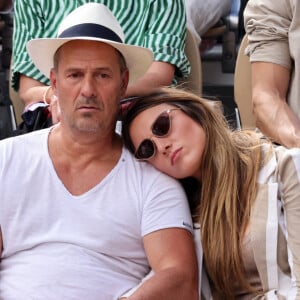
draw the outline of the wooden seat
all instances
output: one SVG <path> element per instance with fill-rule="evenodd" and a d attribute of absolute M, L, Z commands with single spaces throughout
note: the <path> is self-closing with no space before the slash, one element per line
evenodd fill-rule
<path fill-rule="evenodd" d="M 251 71 L 251 65 L 248 56 L 244 54 L 245 49 L 248 42 L 246 34 L 242 40 L 240 46 L 237 57 L 234 78 L 234 95 L 236 104 L 237 104 L 241 121 L 241 127 L 244 129 L 256 129 L 256 121 L 255 117 L 253 113 L 252 98 Z"/>
<path fill-rule="evenodd" d="M 179 86 L 189 91 L 194 93 L 199 96 L 202 96 L 202 70 L 200 54 L 198 46 L 194 36 L 193 35 L 190 31 L 191 30 L 187 29 L 186 44 L 185 49 L 187 57 L 190 63 L 191 68 L 191 72 L 188 78 L 180 79 L 178 81 L 178 86 Z"/>

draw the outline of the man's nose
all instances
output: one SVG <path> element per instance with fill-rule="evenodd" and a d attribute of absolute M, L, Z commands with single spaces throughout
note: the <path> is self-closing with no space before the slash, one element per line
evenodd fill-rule
<path fill-rule="evenodd" d="M 95 97 L 97 89 L 96 82 L 97 81 L 93 80 L 93 77 L 89 75 L 86 75 L 83 81 L 82 88 L 82 94 L 83 96 L 88 98 L 93 97 Z"/>

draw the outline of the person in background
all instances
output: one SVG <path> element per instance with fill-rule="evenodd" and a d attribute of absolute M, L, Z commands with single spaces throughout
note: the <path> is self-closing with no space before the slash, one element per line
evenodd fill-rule
<path fill-rule="evenodd" d="M 289 147 L 300 147 L 300 45 L 298 41 L 300 32 L 300 2 L 296 0 L 284 0 L 280 1 L 264 0 L 249 0 L 244 11 L 244 18 L 245 28 L 248 38 L 248 46 L 245 53 L 250 56 L 252 77 L 252 92 L 253 110 L 257 120 L 257 127 L 267 136 L 277 143 Z"/>
<path fill-rule="evenodd" d="M 11 10 L 13 5 L 12 0 L 2 0 L 0 4 L 0 12 L 4 12 L 9 11 Z"/>
<path fill-rule="evenodd" d="M 219 22 L 221 18 L 226 16 L 230 13 L 231 0 L 212 0 L 208 1 L 198 0 L 185 0 L 186 11 L 187 19 L 187 26 L 191 31 L 195 37 L 199 46 L 201 43 L 201 39 L 202 35 Z"/>
<path fill-rule="evenodd" d="M 102 4 L 88 3 L 71 12 L 59 25 L 57 38 L 34 39 L 27 43 L 28 52 L 35 65 L 46 75 L 49 71 L 51 84 L 54 94 L 58 96 L 61 113 L 61 121 L 52 127 L 0 141 L 0 299 L 78 299 L 101 300 L 125 298 L 130 300 L 145 299 L 167 300 L 198 299 L 197 260 L 193 236 L 193 227 L 188 203 L 183 190 L 177 181 L 146 164 L 139 164 L 123 146 L 121 137 L 114 131 L 120 108 L 120 99 L 124 96 L 129 81 L 139 80 L 151 65 L 153 57 L 152 52 L 146 48 L 125 44 L 122 29 L 108 8 Z M 140 283 L 151 270 L 153 275 Z"/>
<path fill-rule="evenodd" d="M 125 98 L 143 94 L 153 87 L 169 85 L 176 81 L 176 77 L 187 77 L 191 69 L 185 53 L 186 20 L 184 4 L 183 0 L 154 1 L 134 0 L 125 1 L 103 0 L 80 0 L 76 1 L 64 0 L 55 0 L 51 1 L 45 0 L 32 1 L 26 0 L 15 0 L 15 11 L 13 45 L 13 71 L 12 84 L 14 89 L 18 91 L 21 99 L 28 108 L 35 103 L 44 100 L 51 104 L 54 123 L 57 122 L 56 110 L 57 102 L 51 89 L 48 89 L 49 81 L 34 65 L 27 53 L 25 46 L 27 41 L 34 38 L 54 37 L 58 26 L 62 19 L 73 10 L 83 4 L 89 2 L 102 3 L 110 9 L 118 20 L 125 34 L 125 43 L 141 46 L 152 49 L 154 56 L 154 60 L 148 71 L 138 80 L 130 84 L 124 96 Z"/>
<path fill-rule="evenodd" d="M 129 106 L 123 117 L 122 136 L 127 147 L 143 165 L 147 162 L 159 170 L 181 181 L 189 196 L 194 221 L 200 224 L 204 263 L 208 276 L 213 299 L 300 299 L 300 266 L 299 262 L 300 246 L 300 159 L 300 148 L 288 149 L 281 146 L 275 146 L 254 131 L 233 131 L 229 128 L 223 115 L 212 106 L 208 100 L 204 100 L 191 93 L 173 88 L 157 89 L 147 96 L 139 97 Z"/>

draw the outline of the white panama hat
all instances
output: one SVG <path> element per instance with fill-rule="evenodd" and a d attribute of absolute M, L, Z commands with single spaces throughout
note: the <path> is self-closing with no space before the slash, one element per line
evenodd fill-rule
<path fill-rule="evenodd" d="M 26 46 L 30 57 L 36 66 L 45 76 L 49 77 L 51 68 L 53 67 L 53 58 L 56 51 L 64 44 L 73 40 L 87 40 L 103 42 L 110 45 L 118 50 L 123 56 L 129 70 L 129 83 L 132 83 L 145 74 L 153 60 L 153 54 L 151 50 L 143 47 L 126 44 L 124 44 L 124 34 L 120 25 L 110 10 L 105 5 L 97 3 L 88 3 L 79 7 L 66 16 L 59 26 L 56 38 L 41 38 L 28 41 Z"/>

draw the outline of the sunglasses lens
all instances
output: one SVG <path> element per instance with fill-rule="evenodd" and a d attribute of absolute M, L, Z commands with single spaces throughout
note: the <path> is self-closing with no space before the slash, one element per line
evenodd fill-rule
<path fill-rule="evenodd" d="M 180 108 L 173 108 L 175 109 L 170 109 L 160 114 L 157 118 L 153 124 L 151 128 L 153 135 L 157 136 L 158 137 L 165 137 L 169 132 L 171 126 L 170 113 L 170 112 L 174 110 L 178 110 Z M 156 146 L 152 140 L 150 139 L 146 139 L 142 141 L 142 142 L 135 153 L 135 157 L 138 159 L 142 160 L 146 160 L 154 156 L 156 150 Z"/>
<path fill-rule="evenodd" d="M 153 142 L 149 139 L 145 139 L 140 145 L 137 150 L 135 154 L 135 157 L 138 159 L 148 159 L 154 155 L 155 150 L 155 146 Z"/>
<path fill-rule="evenodd" d="M 170 118 L 168 113 L 162 113 L 156 120 L 153 124 L 152 129 L 152 133 L 157 136 L 164 136 L 168 134 L 170 127 Z"/>

